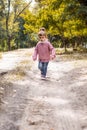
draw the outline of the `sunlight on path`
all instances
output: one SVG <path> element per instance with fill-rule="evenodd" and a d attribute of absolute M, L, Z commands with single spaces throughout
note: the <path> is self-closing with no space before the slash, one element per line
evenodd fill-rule
<path fill-rule="evenodd" d="M 48 72 L 47 74 L 50 78 L 50 80 L 46 82 L 45 80 L 41 80 L 40 77 L 40 72 L 38 69 L 38 61 L 33 62 L 28 52 L 29 50 L 13 52 L 10 53 L 10 52 L 3 54 L 3 59 L 0 60 L 0 71 L 7 70 L 11 70 L 18 66 L 20 62 L 20 61 L 25 60 L 30 58 L 32 62 L 32 67 L 31 69 L 27 69 L 27 75 L 25 79 L 26 80 L 23 80 L 15 81 L 13 95 L 8 97 L 8 110 L 6 106 L 6 111 L 8 112 L 8 116 L 10 114 L 9 107 L 9 105 L 16 107 L 22 106 L 22 116 L 16 120 L 17 116 L 18 116 L 17 109 L 13 111 L 13 107 L 11 110 L 12 114 L 13 114 L 13 126 L 17 126 L 13 129 L 15 130 L 86 130 L 86 127 L 83 129 L 80 123 L 79 114 L 73 108 L 73 99 L 77 98 L 75 97 L 74 97 L 76 93 L 70 91 L 70 88 L 80 87 L 78 86 L 83 85 L 86 83 L 87 75 L 86 77 L 86 72 L 84 67 L 82 70 L 77 68 L 84 66 L 82 61 L 62 61 L 64 60 L 58 61 L 50 61 L 48 68 Z M 8 125 L 9 130 L 12 128 Z M 20 109 L 18 109 L 18 112 L 20 112 Z M 12 120 L 10 120 L 11 117 L 9 119 L 11 123 Z M 24 54 L 27 52 L 28 55 Z M 6 120 L 9 122 L 7 118 Z M 79 72 L 77 71 L 80 70 Z M 82 78 L 80 77 L 83 76 Z"/>
<path fill-rule="evenodd" d="M 10 70 L 14 69 L 17 65 L 17 63 L 19 63 L 21 61 L 22 57 L 20 57 L 16 54 L 14 54 L 10 53 L 12 54 L 8 53 L 7 54 L 3 54 L 3 57 L 0 61 L 0 71 L 3 70 Z"/>
<path fill-rule="evenodd" d="M 20 49 L 18 50 L 4 53 L 3 52 L 2 59 L 0 59 L 0 72 L 7 71 L 7 70 L 11 70 L 18 66 L 18 62 L 19 63 L 23 60 L 29 59 L 30 57 L 31 52 L 32 54 L 32 49 Z"/>
<path fill-rule="evenodd" d="M 69 97 L 68 89 L 66 88 L 66 84 L 64 88 L 64 84 L 59 82 L 60 81 L 55 82 L 56 79 L 60 79 L 61 82 L 62 77 L 63 77 L 70 72 L 75 68 L 75 62 L 57 62 L 59 63 L 53 62 L 55 61 L 49 63 L 48 74 L 53 80 L 48 82 L 40 80 L 40 78 L 38 78 L 40 74 L 38 69 L 37 66 L 38 62 L 36 61 L 32 69 L 32 73 L 29 75 L 33 78 L 31 78 L 31 83 L 28 98 L 28 106 L 26 107 L 22 122 L 22 127 L 21 125 L 20 130 L 28 129 L 33 130 L 82 130 L 81 125 L 80 127 L 80 122 L 77 115 L 72 108 L 71 104 L 71 100 Z M 67 88 L 69 85 L 68 83 L 68 85 Z"/>
<path fill-rule="evenodd" d="M 64 72 L 66 74 L 67 73 L 75 67 L 73 66 L 72 62 L 60 62 L 56 64 L 56 62 L 50 62 L 49 64 L 48 71 L 48 75 L 51 75 L 51 77 L 56 79 L 57 78 L 58 79 L 64 76 Z"/>
<path fill-rule="evenodd" d="M 48 70 L 47 75 L 49 77 L 55 81 L 58 80 L 68 73 L 70 71 L 74 69 L 75 68 L 74 63 L 74 62 L 69 61 L 71 62 L 67 61 L 69 62 L 59 62 L 57 63 L 53 61 L 51 61 L 48 66 Z M 38 78 L 36 77 L 40 76 L 40 71 L 38 69 L 38 63 L 39 62 L 35 61 L 34 66 L 34 68 L 32 68 L 33 73 L 35 70 L 35 77 Z"/>

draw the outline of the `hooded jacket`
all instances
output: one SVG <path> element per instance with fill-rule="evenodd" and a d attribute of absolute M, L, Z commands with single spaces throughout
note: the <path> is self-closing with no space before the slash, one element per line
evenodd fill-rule
<path fill-rule="evenodd" d="M 54 59 L 56 55 L 55 52 L 55 50 L 51 43 L 49 41 L 45 40 L 44 42 L 40 41 L 38 42 L 34 50 L 33 59 L 34 60 L 36 60 L 38 56 L 38 60 L 44 62 L 48 62 L 51 60 L 49 59 Z"/>

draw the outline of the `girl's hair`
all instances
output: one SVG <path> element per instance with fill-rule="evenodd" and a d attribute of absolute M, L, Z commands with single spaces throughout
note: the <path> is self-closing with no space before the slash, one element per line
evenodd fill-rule
<path fill-rule="evenodd" d="M 42 28 L 41 26 L 40 31 L 46 31 L 46 30 L 43 26 Z"/>
<path fill-rule="evenodd" d="M 44 31 L 39 31 L 38 35 L 39 37 L 42 36 L 46 36 L 46 32 Z"/>

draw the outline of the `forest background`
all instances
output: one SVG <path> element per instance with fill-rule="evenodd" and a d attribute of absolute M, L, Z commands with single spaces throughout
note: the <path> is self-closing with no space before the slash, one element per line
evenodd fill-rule
<path fill-rule="evenodd" d="M 21 0 L 0 0 L 0 51 L 8 51 L 20 48 L 29 48 L 35 46 L 38 40 L 37 34 L 40 28 L 41 27 L 45 27 L 50 41 L 54 46 L 54 47 L 59 48 L 64 47 L 66 52 L 68 47 L 69 48 L 73 48 L 73 50 L 79 50 L 87 52 L 87 0 L 34 0 L 36 1 L 30 0 L 31 1 Z M 33 6 L 32 7 L 32 3 L 33 1 Z"/>

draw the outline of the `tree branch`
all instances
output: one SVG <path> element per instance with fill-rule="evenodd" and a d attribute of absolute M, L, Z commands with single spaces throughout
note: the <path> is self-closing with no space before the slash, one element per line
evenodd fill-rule
<path fill-rule="evenodd" d="M 19 13 L 14 20 L 14 24 L 15 23 L 17 19 L 20 15 L 20 13 L 21 15 L 23 11 L 31 4 L 32 0 L 19 12 Z"/>

